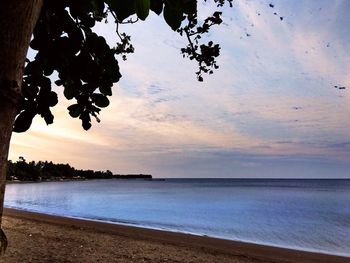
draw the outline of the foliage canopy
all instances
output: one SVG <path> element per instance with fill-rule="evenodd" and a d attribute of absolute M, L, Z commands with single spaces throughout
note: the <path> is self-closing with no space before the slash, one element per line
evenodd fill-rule
<path fill-rule="evenodd" d="M 42 116 L 47 124 L 53 123 L 54 117 L 49 109 L 58 103 L 58 98 L 56 92 L 52 90 L 51 75 L 56 71 L 58 78 L 54 84 L 64 87 L 64 96 L 69 100 L 75 99 L 75 103 L 71 104 L 68 109 L 70 115 L 81 120 L 83 128 L 87 131 L 91 126 L 91 116 L 99 122 L 98 115 L 101 109 L 109 105 L 108 96 L 112 96 L 112 87 L 121 77 L 117 58 L 118 56 L 125 60 L 128 53 L 133 53 L 134 49 L 127 34 L 119 32 L 119 25 L 126 23 L 134 23 L 140 20 L 145 20 L 151 10 L 158 15 L 163 14 L 164 19 L 171 29 L 186 37 L 188 45 L 180 50 L 183 56 L 196 61 L 200 67 L 196 73 L 199 81 L 203 80 L 202 73 L 213 74 L 213 69 L 217 69 L 216 59 L 219 55 L 220 47 L 211 41 L 207 43 L 200 43 L 202 35 L 209 32 L 210 27 L 221 23 L 221 12 L 216 11 L 199 25 L 197 18 L 197 0 L 62 0 L 60 1 L 45 1 L 39 20 L 36 25 L 30 47 L 37 52 L 34 59 L 26 61 L 22 87 L 23 99 L 14 126 L 14 132 L 23 132 L 29 129 L 33 119 L 37 115 Z M 113 16 L 116 27 L 116 33 L 120 40 L 115 47 L 110 47 L 103 37 L 94 32 L 94 27 L 97 22 L 105 22 Z M 226 2 L 232 7 L 232 0 L 214 0 L 218 7 L 223 6 Z"/>

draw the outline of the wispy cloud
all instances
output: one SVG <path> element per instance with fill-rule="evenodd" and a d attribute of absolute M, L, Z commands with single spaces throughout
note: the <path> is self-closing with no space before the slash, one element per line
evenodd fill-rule
<path fill-rule="evenodd" d="M 94 125 L 88 133 L 81 129 L 79 120 L 70 119 L 66 109 L 70 102 L 64 102 L 55 109 L 55 124 L 48 127 L 39 119 L 35 121 L 30 131 L 13 137 L 10 158 L 16 159 L 21 155 L 28 159 L 68 162 L 78 167 L 105 169 L 122 172 L 151 172 L 161 176 L 277 176 L 281 176 L 292 165 L 301 176 L 348 176 L 349 162 L 350 123 L 348 119 L 350 112 L 350 60 L 348 53 L 350 46 L 350 29 L 346 26 L 350 20 L 346 14 L 350 9 L 349 1 L 274 1 L 274 8 L 261 1 L 235 1 L 234 9 L 224 9 L 225 25 L 215 29 L 210 36 L 222 44 L 221 55 L 219 59 L 220 69 L 202 83 L 197 82 L 195 76 L 196 64 L 181 57 L 179 48 L 186 45 L 186 40 L 159 21 L 164 19 L 152 14 L 149 21 L 123 27 L 131 35 L 137 51 L 125 62 L 120 62 L 123 78 L 114 88 L 114 94 L 109 107 L 101 112 L 102 123 Z M 117 41 L 113 23 L 96 27 L 107 37 L 111 46 Z M 213 2 L 201 5 L 200 19 L 213 13 Z M 348 86 L 345 90 L 334 89 L 334 85 Z M 293 176 L 286 172 L 286 176 Z"/>

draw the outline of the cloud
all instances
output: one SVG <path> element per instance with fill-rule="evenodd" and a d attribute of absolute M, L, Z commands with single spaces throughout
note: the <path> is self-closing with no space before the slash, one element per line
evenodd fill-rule
<path fill-rule="evenodd" d="M 349 162 L 350 124 L 347 120 L 350 113 L 350 94 L 348 89 L 342 91 L 334 89 L 334 85 L 350 86 L 349 72 L 350 68 L 348 27 L 343 26 L 348 20 L 343 14 L 349 7 L 348 1 L 277 1 L 273 9 L 263 2 L 253 1 L 236 1 L 233 9 L 224 8 L 225 25 L 216 28 L 209 36 L 221 44 L 221 55 L 218 59 L 220 69 L 211 76 L 206 76 L 203 84 L 196 80 L 197 63 L 181 57 L 179 49 L 186 45 L 186 40 L 168 28 L 162 18 L 153 14 L 147 22 L 123 26 L 122 29 L 131 34 L 136 51 L 126 62 L 120 61 L 122 80 L 113 88 L 114 94 L 109 107 L 101 112 L 101 124 L 95 123 L 89 132 L 83 131 L 79 120 L 70 118 L 66 109 L 70 103 L 60 97 L 60 105 L 55 108 L 55 123 L 48 127 L 38 118 L 29 132 L 13 136 L 10 157 L 15 160 L 20 156 L 30 159 L 70 163 L 79 168 L 108 169 L 118 172 L 151 172 L 161 176 L 258 176 L 281 176 L 292 165 L 301 176 L 314 176 L 335 170 L 337 175 L 344 175 Z M 104 34 L 112 46 L 117 40 L 114 26 L 111 22 L 107 27 L 101 25 L 96 28 Z M 201 19 L 213 13 L 213 3 L 208 2 L 200 7 Z M 282 22 L 278 16 L 284 17 Z"/>

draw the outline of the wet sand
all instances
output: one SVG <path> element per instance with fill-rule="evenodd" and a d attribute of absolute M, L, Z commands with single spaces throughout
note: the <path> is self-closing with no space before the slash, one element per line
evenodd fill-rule
<path fill-rule="evenodd" d="M 350 262 L 350 258 L 273 247 L 200 236 L 156 230 L 113 224 L 53 216 L 5 208 L 3 226 L 9 240 L 9 247 L 4 257 L 0 258 L 0 262 L 12 263 L 27 262 L 129 262 L 208 262 L 235 262 L 240 263 L 263 262 L 273 262 L 324 263 L 328 262 L 339 263 Z"/>

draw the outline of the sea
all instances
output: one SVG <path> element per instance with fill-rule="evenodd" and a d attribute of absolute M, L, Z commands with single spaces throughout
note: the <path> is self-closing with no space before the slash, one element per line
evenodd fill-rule
<path fill-rule="evenodd" d="M 185 179 L 139 180 L 108 179 L 104 180 L 10 184 L 6 186 L 5 207 L 76 218 L 130 225 L 140 227 L 172 231 L 275 246 L 337 255 L 350 256 L 350 180 L 283 179 Z"/>

